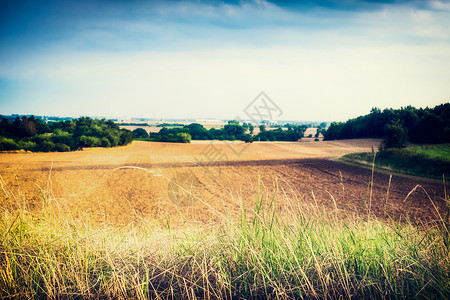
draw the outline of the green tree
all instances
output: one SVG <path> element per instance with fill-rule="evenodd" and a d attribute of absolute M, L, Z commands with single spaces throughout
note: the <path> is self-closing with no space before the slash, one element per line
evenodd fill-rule
<path fill-rule="evenodd" d="M 398 123 L 386 125 L 384 129 L 384 139 L 382 143 L 382 145 L 383 149 L 394 148 L 402 148 L 406 147 L 407 143 L 408 135 L 407 131 L 402 125 L 397 122 Z"/>
<path fill-rule="evenodd" d="M 250 122 L 249 125 L 249 131 L 252 136 L 254 132 L 254 127 Z"/>
<path fill-rule="evenodd" d="M 191 136 L 187 133 L 178 133 L 177 135 L 177 139 L 179 142 L 186 143 L 190 143 L 191 141 Z"/>
<path fill-rule="evenodd" d="M 133 130 L 133 137 L 136 138 L 148 138 L 149 136 L 146 130 L 145 130 L 141 128 L 136 128 L 138 129 Z"/>

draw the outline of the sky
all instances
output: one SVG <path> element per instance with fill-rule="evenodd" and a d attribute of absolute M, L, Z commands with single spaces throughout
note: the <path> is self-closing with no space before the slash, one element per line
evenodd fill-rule
<path fill-rule="evenodd" d="M 342 121 L 369 113 L 372 107 L 385 108 L 398 108 L 410 105 L 417 107 L 430 107 L 450 101 L 450 1 L 388 1 L 324 0 L 290 1 L 238 0 L 232 1 L 204 0 L 156 1 L 132 0 L 52 1 L 0 0 L 0 114 L 28 114 L 54 116 L 101 116 L 111 118 L 197 118 L 246 119 L 245 110 L 262 91 L 280 109 L 274 120 Z"/>

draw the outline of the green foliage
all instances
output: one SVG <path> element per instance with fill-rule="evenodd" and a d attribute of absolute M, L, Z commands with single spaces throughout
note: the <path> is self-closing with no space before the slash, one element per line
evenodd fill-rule
<path fill-rule="evenodd" d="M 71 151 L 71 149 L 68 145 L 61 143 L 56 143 L 54 147 L 54 151 L 61 152 L 67 152 Z"/>
<path fill-rule="evenodd" d="M 249 143 L 253 142 L 254 140 L 269 141 L 296 141 L 302 137 L 307 127 L 306 125 L 289 126 L 287 131 L 280 128 L 273 130 L 263 130 L 256 136 L 252 136 L 254 126 L 249 123 L 243 123 L 241 126 L 237 120 L 231 120 L 221 129 L 212 128 L 208 130 L 202 125 L 197 123 L 192 123 L 181 128 L 163 128 L 157 133 L 151 133 L 150 138 L 138 138 L 150 141 L 173 142 L 190 142 L 191 140 L 240 140 Z M 190 136 L 190 138 L 181 138 L 180 136 L 186 137 L 186 135 L 182 135 L 176 136 L 179 134 L 186 134 Z M 264 129 L 266 125 L 261 125 Z"/>
<path fill-rule="evenodd" d="M 16 143 L 13 139 L 6 138 L 4 137 L 0 137 L 0 151 L 17 150 L 19 149 L 18 145 Z"/>
<path fill-rule="evenodd" d="M 190 143 L 191 141 L 191 136 L 187 133 L 178 133 L 176 136 L 178 140 L 182 142 L 183 143 Z"/>
<path fill-rule="evenodd" d="M 373 108 L 369 114 L 352 119 L 342 123 L 333 122 L 324 134 L 324 140 L 346 139 L 359 138 L 386 138 L 384 128 L 389 125 L 396 124 L 403 127 L 407 133 L 407 140 L 417 143 L 450 143 L 450 103 L 446 103 L 433 108 L 417 109 L 411 106 L 399 109 L 386 109 L 382 111 L 377 108 Z"/>
<path fill-rule="evenodd" d="M 119 122 L 121 123 L 116 123 L 117 125 L 122 126 L 150 126 L 150 124 L 146 123 L 129 123 Z M 157 125 L 157 127 L 165 127 L 163 126 Z M 162 123 L 161 125 L 163 125 Z"/>
<path fill-rule="evenodd" d="M 249 132 L 252 136 L 254 131 L 254 126 L 251 124 L 249 124 L 248 129 L 249 127 Z"/>
<path fill-rule="evenodd" d="M 182 128 L 188 131 L 185 133 L 189 133 L 193 140 L 204 140 L 211 139 L 211 135 L 207 129 L 202 125 L 197 123 L 192 123 L 190 124 L 185 126 Z"/>
<path fill-rule="evenodd" d="M 409 148 L 408 150 L 414 153 L 423 155 L 430 158 L 435 159 L 440 159 L 450 161 L 450 145 L 448 144 L 445 144 L 441 145 L 426 145 Z"/>
<path fill-rule="evenodd" d="M 382 143 L 382 147 L 385 149 L 394 148 L 405 148 L 407 144 L 408 135 L 407 131 L 401 124 L 397 123 L 395 124 L 389 124 L 385 126 L 384 131 L 384 137 L 385 137 Z"/>
<path fill-rule="evenodd" d="M 155 135 L 155 137 L 151 140 L 161 142 L 182 143 L 190 143 L 191 141 L 191 136 L 187 133 L 181 132 L 177 132 L 179 133 L 165 133 L 161 135 Z"/>
<path fill-rule="evenodd" d="M 185 125 L 178 123 L 160 123 L 162 124 L 157 124 L 156 127 L 182 127 Z M 145 126 L 149 126 L 148 124 Z M 137 124 L 136 126 L 138 126 Z"/>
<path fill-rule="evenodd" d="M 79 139 L 79 145 L 82 147 L 98 147 L 102 144 L 101 143 L 100 139 L 93 136 L 88 136 L 82 135 Z"/>
<path fill-rule="evenodd" d="M 93 119 L 86 117 L 82 117 L 78 119 L 68 120 L 46 124 L 41 120 L 37 119 L 32 116 L 29 118 L 25 116 L 21 118 L 17 117 L 12 124 L 7 118 L 3 118 L 0 122 L 0 151 L 24 149 L 25 150 L 46 152 L 53 151 L 59 151 L 63 152 L 77 150 L 86 147 L 108 147 L 121 145 L 125 145 L 131 142 L 133 135 L 131 131 L 124 129 L 120 129 L 118 125 L 109 120 L 101 119 Z"/>
<path fill-rule="evenodd" d="M 35 151 L 42 152 L 50 152 L 55 150 L 55 144 L 51 141 L 45 140 L 36 145 Z"/>
<path fill-rule="evenodd" d="M 107 137 L 103 137 L 101 140 L 101 147 L 106 147 L 104 148 L 111 147 L 111 143 L 110 141 Z"/>
<path fill-rule="evenodd" d="M 223 129 L 223 132 L 226 138 L 224 139 L 233 140 L 237 140 L 235 139 L 242 140 L 244 133 L 245 130 L 244 129 L 237 121 L 234 122 L 229 121 L 229 124 L 225 125 Z"/>
<path fill-rule="evenodd" d="M 302 125 L 297 125 L 299 126 L 290 126 L 289 125 L 288 130 L 283 130 L 280 128 L 273 130 L 266 130 L 260 131 L 256 137 L 255 138 L 261 141 L 297 141 L 303 137 L 304 133 L 306 130 L 306 126 Z"/>
<path fill-rule="evenodd" d="M 446 145 L 442 145 L 440 146 L 424 146 L 400 149 L 396 148 L 384 149 L 376 154 L 375 165 L 376 167 L 387 170 L 410 175 L 434 178 L 442 179 L 442 175 L 449 179 L 450 175 L 450 146 Z M 353 153 L 342 156 L 342 160 L 352 162 L 361 162 L 365 164 L 372 164 L 373 160 L 373 156 L 372 153 Z"/>
<path fill-rule="evenodd" d="M 138 129 L 133 130 L 133 138 L 148 138 L 149 136 L 146 130 L 145 130 L 141 128 L 136 128 Z"/>

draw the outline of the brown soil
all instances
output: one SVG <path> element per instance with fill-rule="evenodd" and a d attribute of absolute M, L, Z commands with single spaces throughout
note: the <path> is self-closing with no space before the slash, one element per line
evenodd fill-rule
<path fill-rule="evenodd" d="M 337 209 L 364 215 L 370 214 L 383 218 L 390 216 L 396 220 L 408 218 L 420 222 L 427 222 L 439 218 L 433 204 L 434 203 L 442 215 L 444 211 L 444 189 L 442 183 L 416 178 L 407 178 L 393 174 L 387 198 L 389 175 L 374 173 L 374 187 L 370 187 L 371 171 L 333 161 L 329 158 L 352 152 L 367 151 L 377 146 L 378 140 L 357 140 L 351 141 L 308 143 L 256 143 L 252 144 L 215 142 L 211 143 L 176 144 L 137 142 L 125 147 L 110 149 L 94 149 L 69 153 L 21 153 L 0 155 L 0 173 L 4 187 L 1 192 L 1 208 L 11 211 L 21 208 L 37 213 L 48 209 L 64 217 L 80 218 L 94 222 L 117 225 L 143 221 L 162 227 L 168 222 L 178 225 L 216 222 L 220 216 L 239 212 L 243 204 L 250 208 L 261 193 L 269 201 L 275 192 L 278 205 L 307 204 L 333 210 Z M 408 195 L 417 185 L 421 186 L 412 193 Z"/>

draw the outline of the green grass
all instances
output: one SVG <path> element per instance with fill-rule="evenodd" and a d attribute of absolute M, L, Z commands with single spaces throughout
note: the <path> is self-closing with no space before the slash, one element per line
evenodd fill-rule
<path fill-rule="evenodd" d="M 159 299 L 174 298 L 236 299 L 357 298 L 372 299 L 389 298 L 450 299 L 450 272 L 448 223 L 442 220 L 423 228 L 411 223 L 386 222 L 370 216 L 360 216 L 336 209 L 332 211 L 316 206 L 302 205 L 286 199 L 281 199 L 285 206 L 279 207 L 277 196 L 267 197 L 261 194 L 250 208 L 243 204 L 238 216 L 226 216 L 218 223 L 177 230 L 163 229 L 157 230 L 144 221 L 119 228 L 104 228 L 74 219 L 57 217 L 56 212 L 44 209 L 39 215 L 33 215 L 23 210 L 10 211 L 4 207 L 0 223 L 0 296 L 10 298 L 113 298 Z"/>
<path fill-rule="evenodd" d="M 378 168 L 400 173 L 417 176 L 442 179 L 443 174 L 446 178 L 450 177 L 450 145 L 439 145 L 433 146 L 429 146 L 419 146 L 402 149 L 387 149 L 376 153 L 375 166 Z M 351 162 L 368 165 L 372 165 L 373 161 L 373 153 L 368 152 L 366 153 L 352 153 L 344 156 L 340 159 L 345 162 Z"/>
<path fill-rule="evenodd" d="M 438 159 L 450 161 L 450 145 L 448 144 L 445 144 L 441 145 L 426 145 L 409 148 L 407 149 L 410 151 L 417 154 L 420 154 L 433 159 Z"/>

